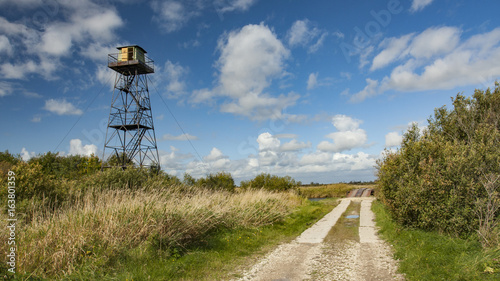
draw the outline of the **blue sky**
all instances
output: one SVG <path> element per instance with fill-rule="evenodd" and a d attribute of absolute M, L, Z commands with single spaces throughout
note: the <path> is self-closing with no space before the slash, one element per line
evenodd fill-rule
<path fill-rule="evenodd" d="M 144 48 L 155 63 L 155 73 L 150 75 L 150 94 L 161 163 L 164 170 L 181 177 L 186 172 L 198 177 L 217 171 L 231 172 L 237 181 L 251 178 L 262 172 L 291 176 L 303 182 L 333 182 L 375 179 L 375 161 L 382 157 L 384 149 L 397 149 L 403 133 L 413 121 L 424 127 L 434 108 L 451 103 L 449 98 L 460 92 L 470 96 L 474 89 L 491 88 L 500 74 L 500 30 L 496 18 L 500 5 L 499 1 L 403 0 L 358 1 L 224 0 L 147 1 L 111 0 L 5 0 L 0 2 L 0 115 L 1 124 L 0 149 L 20 154 L 25 159 L 50 151 L 62 154 L 102 155 L 115 74 L 107 68 L 107 54 L 116 52 L 116 46 L 136 44 Z"/>

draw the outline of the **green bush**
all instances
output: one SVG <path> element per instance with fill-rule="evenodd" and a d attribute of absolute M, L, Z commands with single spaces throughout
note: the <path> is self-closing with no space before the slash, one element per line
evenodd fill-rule
<path fill-rule="evenodd" d="M 216 174 L 211 174 L 207 175 L 204 179 L 203 177 L 197 180 L 196 183 L 199 186 L 215 190 L 224 190 L 232 192 L 235 190 L 235 184 L 231 174 L 229 173 L 223 172 L 219 172 Z M 186 176 L 185 175 L 185 180 L 190 181 L 189 176 L 186 180 Z"/>
<path fill-rule="evenodd" d="M 488 196 L 483 182 L 487 175 L 500 175 L 500 88 L 497 83 L 494 92 L 476 90 L 472 98 L 466 98 L 459 93 L 453 100 L 453 109 L 449 110 L 444 107 L 436 109 L 434 116 L 428 120 L 429 127 L 421 133 L 415 124 L 404 134 L 401 148 L 395 152 L 387 151 L 385 157 L 377 163 L 378 177 L 380 188 L 379 196 L 397 221 L 408 226 L 460 235 L 470 235 L 476 231 L 480 222 L 477 211 L 480 206 L 476 203 Z M 498 193 L 495 198 L 489 198 L 490 202 L 498 200 Z M 498 217 L 498 211 L 494 216 Z"/>
<path fill-rule="evenodd" d="M 71 185 L 69 181 L 65 179 L 58 179 L 53 175 L 46 173 L 43 168 L 39 163 L 28 163 L 20 161 L 17 165 L 12 166 L 9 170 L 15 173 L 15 189 L 16 211 L 19 215 L 23 215 L 29 221 L 34 212 L 47 208 L 52 210 L 58 207 L 67 200 L 68 195 Z M 3 201 L 7 200 L 7 189 L 3 187 L 0 191 L 0 197 Z M 7 186 L 7 176 L 2 175 L 0 178 L 0 185 Z M 3 202 L 2 205 L 7 206 Z"/>
<path fill-rule="evenodd" d="M 298 186 L 297 182 L 289 176 L 279 177 L 281 176 L 272 175 L 264 173 L 261 173 L 252 180 L 246 181 L 242 181 L 239 186 L 243 189 L 247 189 L 251 188 L 258 189 L 263 189 L 271 191 L 286 191 L 294 188 Z"/>
<path fill-rule="evenodd" d="M 36 163 L 41 165 L 43 172 L 54 176 L 58 178 L 73 179 L 77 179 L 84 175 L 87 175 L 95 173 L 99 171 L 101 167 L 101 160 L 97 156 L 93 155 L 89 156 L 75 155 L 61 156 L 57 153 L 47 152 L 48 153 L 31 158 L 27 163 Z"/>

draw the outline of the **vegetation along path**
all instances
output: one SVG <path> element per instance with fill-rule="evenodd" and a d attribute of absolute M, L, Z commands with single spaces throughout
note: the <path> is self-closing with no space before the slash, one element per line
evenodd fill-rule
<path fill-rule="evenodd" d="M 340 204 L 322 219 L 305 231 L 295 240 L 286 244 L 282 244 L 248 270 L 244 272 L 241 281 L 246 280 L 404 280 L 403 276 L 396 273 L 398 263 L 392 259 L 392 253 L 389 246 L 377 237 L 374 221 L 374 215 L 370 208 L 374 197 L 366 197 L 364 198 L 350 198 L 340 199 Z M 359 234 L 354 240 L 341 238 L 345 231 L 335 232 L 334 226 L 345 222 L 349 225 L 350 218 L 356 219 L 354 226 Z"/>

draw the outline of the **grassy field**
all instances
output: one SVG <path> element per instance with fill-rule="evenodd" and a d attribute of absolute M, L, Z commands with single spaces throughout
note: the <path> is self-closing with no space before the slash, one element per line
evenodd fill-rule
<path fill-rule="evenodd" d="M 362 188 L 376 188 L 376 185 L 357 185 L 342 183 L 337 183 L 335 184 L 331 184 L 315 186 L 303 186 L 299 187 L 299 194 L 307 198 L 325 198 L 342 197 L 346 197 L 347 193 L 353 189 Z"/>
<path fill-rule="evenodd" d="M 381 203 L 376 201 L 372 208 L 376 215 L 377 226 L 379 226 L 382 237 L 392 244 L 395 251 L 395 258 L 400 260 L 400 272 L 406 274 L 407 280 L 500 280 L 500 249 L 495 249 L 483 250 L 480 243 L 475 239 L 466 240 L 450 237 L 436 233 L 403 228 L 395 223 L 391 218 Z"/>
<path fill-rule="evenodd" d="M 27 225 L 19 222 L 16 234 L 18 241 L 17 275 L 20 281 L 28 277 L 40 280 L 216 280 L 233 272 L 255 254 L 281 242 L 291 240 L 331 210 L 335 204 L 332 200 L 320 203 L 308 202 L 292 192 L 275 193 L 262 190 L 251 190 L 234 193 L 196 188 L 171 187 L 146 191 L 142 190 L 113 190 L 89 192 L 79 201 L 54 213 L 39 213 Z M 0 252 L 6 252 L 6 243 L 1 243 Z M 0 239 L 7 241 L 6 232 L 2 231 Z M 1 220 L 7 219 L 2 212 Z"/>

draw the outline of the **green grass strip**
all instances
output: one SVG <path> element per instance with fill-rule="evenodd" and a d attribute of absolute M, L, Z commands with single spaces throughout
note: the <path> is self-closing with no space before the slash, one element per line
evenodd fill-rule
<path fill-rule="evenodd" d="M 500 249 L 493 250 L 483 250 L 480 243 L 476 240 L 472 239 L 466 240 L 447 236 L 432 232 L 404 228 L 396 223 L 391 219 L 390 215 L 380 202 L 376 201 L 372 204 L 372 209 L 375 213 L 377 226 L 380 227 L 380 233 L 385 240 L 392 244 L 395 251 L 395 258 L 401 261 L 399 271 L 405 274 L 408 280 L 500 280 Z"/>

